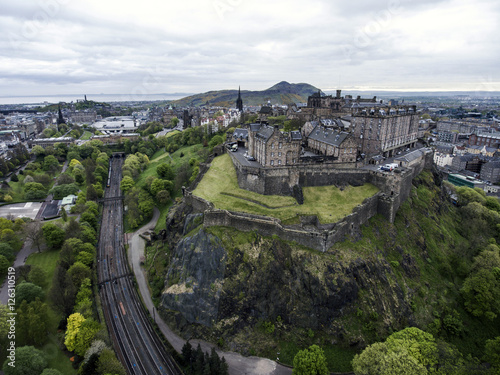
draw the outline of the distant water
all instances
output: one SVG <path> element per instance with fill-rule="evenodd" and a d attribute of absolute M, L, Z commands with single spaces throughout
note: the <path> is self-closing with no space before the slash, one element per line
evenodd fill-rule
<path fill-rule="evenodd" d="M 117 94 L 87 94 L 87 100 L 91 100 L 99 102 L 113 102 L 136 101 L 155 101 L 176 100 L 190 95 L 192 94 L 175 93 L 177 94 L 141 94 L 137 95 Z M 84 95 L 41 95 L 39 96 L 0 96 L 0 105 L 19 104 L 50 104 L 62 102 L 74 102 L 84 99 Z"/>

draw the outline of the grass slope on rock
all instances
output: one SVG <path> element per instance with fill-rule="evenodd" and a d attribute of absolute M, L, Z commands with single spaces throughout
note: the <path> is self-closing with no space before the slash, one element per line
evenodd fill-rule
<path fill-rule="evenodd" d="M 333 223 L 350 214 L 354 208 L 368 198 L 374 195 L 379 190 L 369 183 L 359 187 L 348 186 L 344 191 L 334 186 L 312 187 L 303 188 L 304 198 L 304 204 L 299 206 L 294 197 L 261 195 L 250 191 L 240 189 L 237 183 L 236 172 L 229 155 L 224 155 L 214 159 L 210 168 L 192 194 L 213 203 L 216 208 L 253 214 L 274 217 L 284 221 L 292 220 L 301 215 L 317 215 L 321 223 Z"/>

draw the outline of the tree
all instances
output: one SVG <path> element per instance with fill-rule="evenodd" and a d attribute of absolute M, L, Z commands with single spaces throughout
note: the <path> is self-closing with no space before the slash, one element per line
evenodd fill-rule
<path fill-rule="evenodd" d="M 0 276 L 2 276 L 2 277 L 6 275 L 11 263 L 4 255 L 0 255 Z"/>
<path fill-rule="evenodd" d="M 44 295 L 43 291 L 41 287 L 32 283 L 26 282 L 22 282 L 17 285 L 15 290 L 16 292 L 16 304 L 20 304 L 22 301 L 26 301 L 28 303 L 34 301 L 38 298 L 43 299 Z"/>
<path fill-rule="evenodd" d="M 25 237 L 31 241 L 32 245 L 36 246 L 38 252 L 41 252 L 41 246 L 43 242 L 44 238 L 44 233 L 43 233 L 41 221 L 38 220 L 34 221 L 28 222 L 24 224 L 23 232 Z"/>
<path fill-rule="evenodd" d="M 77 261 L 68 269 L 67 273 L 76 289 L 79 289 L 83 281 L 88 278 L 90 279 L 91 275 L 91 271 L 89 267 L 82 263 Z"/>
<path fill-rule="evenodd" d="M 57 171 L 59 167 L 59 163 L 55 156 L 51 155 L 46 155 L 48 156 L 45 156 L 43 164 L 43 170 L 50 172 L 52 172 L 52 173 Z"/>
<path fill-rule="evenodd" d="M 213 148 L 214 147 L 217 145 L 222 144 L 224 140 L 223 140 L 222 136 L 218 135 L 215 135 L 209 142 L 209 147 Z"/>
<path fill-rule="evenodd" d="M 26 183 L 24 186 L 24 190 L 26 199 L 31 200 L 35 200 L 45 198 L 47 194 L 45 188 L 41 183 L 36 182 L 32 182 L 30 183 Z"/>
<path fill-rule="evenodd" d="M 48 308 L 47 304 L 42 302 L 38 297 L 35 301 L 28 303 L 24 300 L 17 310 L 18 315 L 17 317 L 19 330 L 18 337 L 24 344 L 41 346 L 46 342 L 47 338 L 48 314 Z"/>
<path fill-rule="evenodd" d="M 386 343 L 379 342 L 368 346 L 362 353 L 355 356 L 352 362 L 353 370 L 356 375 L 369 375 L 373 374 L 384 375 L 425 375 L 429 371 L 413 357 L 408 352 L 405 348 L 401 347 L 400 348 L 390 349 Z"/>
<path fill-rule="evenodd" d="M 9 365 L 9 358 L 5 361 L 2 368 L 5 375 L 40 375 L 47 366 L 47 361 L 44 353 L 32 346 L 22 346 L 15 349 L 15 367 Z"/>
<path fill-rule="evenodd" d="M 38 157 L 38 156 L 45 155 L 45 151 L 44 148 L 38 145 L 36 145 L 32 148 L 31 153 L 33 154 Z"/>
<path fill-rule="evenodd" d="M 32 283 L 42 288 L 46 286 L 47 284 L 47 274 L 45 270 L 41 267 L 36 265 L 32 266 L 30 271 L 28 274 L 28 280 Z"/>
<path fill-rule="evenodd" d="M 46 223 L 42 228 L 43 236 L 47 244 L 51 248 L 56 249 L 61 247 L 65 239 L 65 233 L 63 229 L 56 225 L 51 223 Z"/>
<path fill-rule="evenodd" d="M 496 338 L 489 340 L 486 341 L 484 359 L 490 363 L 494 368 L 499 369 L 500 369 L 500 336 L 497 336 Z"/>
<path fill-rule="evenodd" d="M 480 270 L 470 275 L 465 281 L 461 290 L 462 295 L 464 299 L 465 308 L 474 315 L 479 317 L 484 316 L 490 320 L 495 319 L 500 311 L 500 281 L 496 276 L 492 270 L 484 269 L 480 269 Z"/>
<path fill-rule="evenodd" d="M 67 213 L 65 207 L 62 207 L 61 210 L 61 217 L 64 222 L 67 222 L 68 218 Z"/>
<path fill-rule="evenodd" d="M 157 175 L 163 179 L 169 180 L 173 180 L 175 176 L 174 172 L 171 166 L 167 163 L 163 163 L 159 165 L 158 165 L 156 169 Z"/>
<path fill-rule="evenodd" d="M 362 353 L 355 356 L 352 363 L 354 371 L 356 375 L 381 374 L 387 375 L 406 374 L 427 374 L 429 371 L 434 372 L 441 364 L 445 364 L 446 358 L 440 363 L 438 347 L 433 336 L 415 327 L 410 327 L 398 332 L 393 333 L 385 342 L 372 344 L 365 349 Z M 446 346 L 443 352 L 453 354 L 453 350 L 449 350 Z M 458 358 L 455 362 L 459 363 Z"/>
<path fill-rule="evenodd" d="M 13 260 L 14 256 L 14 252 L 13 248 L 9 244 L 1 242 L 0 243 L 0 255 L 2 255 L 6 257 L 7 259 L 12 260 Z"/>
<path fill-rule="evenodd" d="M 156 200 L 159 204 L 163 205 L 167 203 L 169 201 L 170 197 L 170 193 L 166 190 L 160 190 L 156 195 Z"/>
<path fill-rule="evenodd" d="M 113 351 L 105 347 L 100 354 L 97 369 L 98 373 L 103 374 L 126 375 L 126 371 L 121 364 L 117 359 Z"/>
<path fill-rule="evenodd" d="M 69 316 L 67 320 L 67 327 L 65 335 L 65 339 L 64 343 L 69 351 L 74 351 L 76 343 L 76 338 L 81 326 L 85 319 L 82 315 L 78 313 L 74 313 Z"/>
<path fill-rule="evenodd" d="M 120 184 L 120 189 L 125 193 L 127 193 L 135 184 L 135 183 L 132 177 L 126 176 L 124 176 Z"/>
<path fill-rule="evenodd" d="M 101 329 L 101 325 L 97 322 L 92 319 L 87 319 L 82 322 L 79 328 L 78 332 L 76 336 L 75 347 L 74 352 L 80 356 L 84 356 L 86 351 L 90 347 L 93 340 L 97 332 Z"/>
<path fill-rule="evenodd" d="M 299 351 L 294 358 L 293 363 L 294 368 L 292 374 L 297 375 L 328 375 L 329 373 L 327 366 L 326 361 L 323 350 L 319 346 L 315 345 L 311 345 L 309 348 Z"/>
<path fill-rule="evenodd" d="M 183 345 L 181 353 L 185 365 L 186 365 L 190 363 L 192 358 L 193 350 L 191 343 L 190 344 L 189 340 Z"/>

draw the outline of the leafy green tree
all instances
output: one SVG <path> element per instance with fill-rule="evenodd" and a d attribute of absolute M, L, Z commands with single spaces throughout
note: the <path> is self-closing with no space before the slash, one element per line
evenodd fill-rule
<path fill-rule="evenodd" d="M 45 151 L 44 148 L 38 145 L 36 145 L 32 148 L 31 153 L 33 154 L 38 157 L 38 156 L 45 155 Z"/>
<path fill-rule="evenodd" d="M 218 145 L 223 143 L 224 141 L 222 137 L 223 136 L 217 135 L 213 137 L 212 138 L 209 143 L 209 147 L 213 148 L 214 147 Z"/>
<path fill-rule="evenodd" d="M 17 317 L 19 330 L 18 335 L 19 341 L 21 339 L 23 344 L 40 346 L 44 344 L 47 339 L 48 317 L 48 308 L 47 304 L 42 302 L 38 297 L 36 300 L 29 303 L 23 301 L 17 310 Z"/>
<path fill-rule="evenodd" d="M 5 375 L 40 375 L 47 366 L 47 361 L 44 353 L 32 346 L 22 346 L 15 349 L 15 367 L 9 365 L 9 358 L 4 363 L 2 369 Z"/>
<path fill-rule="evenodd" d="M 163 205 L 167 203 L 170 199 L 170 193 L 166 190 L 160 190 L 156 195 L 156 201 L 161 205 Z"/>
<path fill-rule="evenodd" d="M 5 276 L 7 273 L 11 263 L 4 255 L 0 255 L 0 276 Z"/>
<path fill-rule="evenodd" d="M 14 256 L 14 252 L 13 248 L 9 244 L 1 242 L 0 243 L 0 255 L 2 255 L 6 257 L 7 259 L 12 260 L 13 260 Z"/>
<path fill-rule="evenodd" d="M 105 347 L 102 351 L 99 357 L 97 369 L 98 373 L 103 374 L 126 375 L 126 371 L 121 364 L 117 359 L 113 351 Z"/>
<path fill-rule="evenodd" d="M 63 229 L 56 225 L 52 223 L 46 223 L 42 228 L 43 236 L 47 245 L 51 248 L 56 249 L 61 247 L 65 239 L 65 233 Z"/>
<path fill-rule="evenodd" d="M 490 320 L 495 319 L 500 311 L 500 282 L 492 270 L 481 269 L 468 277 L 465 281 L 461 290 L 462 295 L 464 299 L 465 308 L 474 315 L 479 317 L 484 316 Z"/>
<path fill-rule="evenodd" d="M 97 226 L 97 219 L 95 215 L 92 212 L 86 211 L 80 215 L 80 222 L 87 222 L 95 229 Z"/>
<path fill-rule="evenodd" d="M 75 347 L 75 353 L 81 356 L 84 356 L 86 351 L 90 346 L 95 337 L 96 333 L 101 329 L 101 325 L 97 322 L 90 318 L 83 321 L 79 328 L 78 332 L 76 336 Z"/>
<path fill-rule="evenodd" d="M 362 353 L 355 356 L 352 362 L 353 370 L 356 375 L 369 375 L 373 374 L 382 375 L 423 375 L 428 374 L 428 370 L 411 355 L 405 347 L 395 347 L 391 349 L 386 343 L 379 342 L 368 346 Z"/>
<path fill-rule="evenodd" d="M 45 198 L 47 194 L 44 186 L 40 183 L 34 182 L 30 182 L 32 183 L 26 183 L 24 186 L 24 190 L 26 199 L 40 199 Z"/>
<path fill-rule="evenodd" d="M 328 375 L 329 373 L 326 362 L 326 359 L 323 350 L 319 346 L 315 345 L 311 345 L 309 348 L 299 351 L 294 358 L 293 363 L 294 368 L 292 374 L 295 375 Z"/>
<path fill-rule="evenodd" d="M 28 274 L 28 280 L 32 283 L 39 286 L 39 287 L 44 288 L 47 284 L 47 273 L 42 267 L 35 265 L 33 266 L 32 266 L 30 271 Z"/>
<path fill-rule="evenodd" d="M 497 371 L 500 370 L 500 336 L 497 336 L 496 338 L 489 340 L 486 341 L 484 359 L 492 365 Z"/>
<path fill-rule="evenodd" d="M 90 279 L 91 275 L 91 271 L 89 267 L 84 264 L 80 262 L 76 262 L 68 269 L 67 273 L 76 289 L 79 289 L 83 281 L 88 278 Z"/>
<path fill-rule="evenodd" d="M 170 164 L 166 163 L 161 163 L 163 164 L 158 165 L 156 169 L 156 171 L 159 177 L 163 179 L 169 180 L 173 180 L 175 176 L 175 174 Z"/>
<path fill-rule="evenodd" d="M 41 287 L 32 283 L 26 282 L 22 282 L 15 287 L 16 294 L 16 304 L 20 304 L 23 300 L 29 303 L 36 300 L 36 298 L 43 299 L 44 295 L 43 291 Z"/>
<path fill-rule="evenodd" d="M 151 186 L 150 191 L 153 196 L 156 196 L 160 190 L 165 190 L 165 181 L 161 179 L 157 178 L 151 184 Z"/>
<path fill-rule="evenodd" d="M 135 183 L 132 177 L 128 176 L 124 176 L 126 177 L 123 177 L 121 182 L 120 185 L 120 189 L 125 193 L 127 193 L 133 186 L 134 188 Z"/>
<path fill-rule="evenodd" d="M 81 326 L 85 319 L 82 315 L 78 313 L 74 313 L 69 316 L 67 320 L 67 327 L 65 335 L 65 339 L 64 343 L 69 351 L 74 351 L 77 341 L 77 336 Z"/>
<path fill-rule="evenodd" d="M 52 173 L 57 171 L 59 167 L 59 163 L 56 157 L 52 155 L 48 155 L 44 157 L 43 168 L 43 170 L 50 172 L 52 172 Z"/>

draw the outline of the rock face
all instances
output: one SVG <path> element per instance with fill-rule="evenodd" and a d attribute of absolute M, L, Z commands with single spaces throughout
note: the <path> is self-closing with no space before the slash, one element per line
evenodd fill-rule
<path fill-rule="evenodd" d="M 179 311 L 189 323 L 198 323 L 209 327 L 216 320 L 226 265 L 226 253 L 219 239 L 201 230 L 194 235 L 183 239 L 178 243 L 172 256 L 172 260 L 166 276 L 166 287 L 162 296 L 162 308 Z M 188 219 L 186 223 L 192 222 Z"/>
<path fill-rule="evenodd" d="M 360 308 L 377 318 L 379 326 L 395 328 L 413 323 L 409 300 L 398 283 L 391 267 L 388 262 L 375 256 L 337 261 L 333 255 L 309 250 L 276 238 L 260 236 L 256 233 L 245 233 L 223 228 L 215 229 L 199 229 L 197 233 L 184 238 L 177 244 L 166 277 L 166 288 L 162 297 L 162 308 L 178 312 L 175 318 L 179 329 L 189 335 L 195 331 L 204 335 L 224 337 L 227 342 L 231 342 L 231 338 L 261 322 L 281 322 L 290 327 L 320 330 L 335 338 L 360 343 L 356 337 L 349 337 L 341 321 L 342 317 Z M 191 232 L 201 220 L 198 216 L 188 214 L 179 232 Z M 406 259 L 405 266 L 411 274 L 417 274 L 418 270 L 412 259 Z M 199 323 L 208 328 L 194 330 L 191 323 Z M 244 352 L 245 348 L 233 345 L 233 348 Z"/>
<path fill-rule="evenodd" d="M 296 327 L 330 331 L 333 335 L 340 328 L 336 322 L 349 308 L 353 308 L 362 299 L 363 305 L 369 305 L 371 311 L 375 311 L 385 322 L 396 325 L 411 316 L 411 311 L 400 286 L 392 280 L 392 268 L 384 261 L 355 259 L 347 263 L 336 262 L 323 255 L 291 248 L 289 244 L 277 240 L 271 241 L 261 239 L 255 243 L 253 260 L 242 251 L 235 249 L 232 257 L 228 264 L 219 307 L 219 321 L 230 320 L 234 321 L 233 329 L 237 330 L 260 320 L 275 322 L 279 315 L 284 323 Z M 363 296 L 359 298 L 362 290 Z"/>

